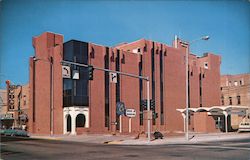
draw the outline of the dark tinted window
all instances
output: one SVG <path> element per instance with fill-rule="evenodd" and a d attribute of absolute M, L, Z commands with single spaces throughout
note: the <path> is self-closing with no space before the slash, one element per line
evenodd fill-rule
<path fill-rule="evenodd" d="M 75 66 L 71 66 L 71 73 L 72 75 L 74 69 L 79 71 L 79 79 L 68 79 L 64 78 L 63 81 L 63 106 L 87 106 L 89 105 L 88 86 L 88 69 L 83 67 Z M 83 64 L 88 64 L 88 44 L 84 42 L 76 41 L 73 40 L 68 42 L 64 43 L 64 46 L 63 59 L 67 61 L 75 62 Z"/>

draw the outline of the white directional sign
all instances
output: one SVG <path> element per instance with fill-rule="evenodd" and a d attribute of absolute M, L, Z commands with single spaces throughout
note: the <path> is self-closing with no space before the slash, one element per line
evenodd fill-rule
<path fill-rule="evenodd" d="M 71 78 L 70 67 L 68 66 L 62 66 L 62 77 L 65 78 Z"/>
<path fill-rule="evenodd" d="M 117 83 L 117 73 L 110 72 L 110 82 L 113 83 Z"/>
<path fill-rule="evenodd" d="M 136 110 L 134 109 L 126 109 L 126 116 L 129 117 L 135 117 L 136 115 Z"/>
<path fill-rule="evenodd" d="M 79 71 L 77 70 L 73 70 L 72 79 L 79 79 Z"/>

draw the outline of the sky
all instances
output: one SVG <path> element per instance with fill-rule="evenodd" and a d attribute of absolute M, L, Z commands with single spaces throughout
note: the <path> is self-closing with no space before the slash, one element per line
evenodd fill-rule
<path fill-rule="evenodd" d="M 95 0 L 91 1 L 75 0 L 0 0 L 0 88 L 4 88 L 6 79 L 11 80 L 15 84 L 26 84 L 29 80 L 29 66 L 28 61 L 29 57 L 34 55 L 34 49 L 32 46 L 32 37 L 37 36 L 46 31 L 63 34 L 65 42 L 72 39 L 99 44 L 107 46 L 113 46 L 119 43 L 126 42 L 131 42 L 143 38 L 165 43 L 171 45 L 175 35 L 186 41 L 191 41 L 205 35 L 210 35 L 209 41 L 199 41 L 191 45 L 191 52 L 199 56 L 206 52 L 211 52 L 222 56 L 221 74 L 233 74 L 250 73 L 250 1 L 246 0 L 230 1 L 218 1 L 206 0 L 202 1 L 190 0 L 186 1 L 176 0 L 160 1 L 142 0 L 138 1 L 126 0 L 119 1 L 111 0 L 107 1 Z"/>

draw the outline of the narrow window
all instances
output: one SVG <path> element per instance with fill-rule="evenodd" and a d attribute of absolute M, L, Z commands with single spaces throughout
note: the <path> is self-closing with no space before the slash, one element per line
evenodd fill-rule
<path fill-rule="evenodd" d="M 199 77 L 199 83 L 200 89 L 199 87 L 200 99 L 200 107 L 202 107 L 202 74 L 200 72 Z"/>
<path fill-rule="evenodd" d="M 116 103 L 119 102 L 120 102 L 120 78 L 119 74 L 117 74 L 117 78 L 116 89 Z M 117 56 L 115 60 L 116 66 L 116 71 L 120 71 L 120 52 L 121 51 L 117 50 Z M 116 120 L 117 124 L 116 126 L 116 130 L 117 130 L 121 129 L 118 127 L 120 126 L 119 123 L 120 125 L 119 117 L 120 116 L 116 115 Z"/>
<path fill-rule="evenodd" d="M 236 81 L 234 81 L 234 86 L 238 86 L 238 82 Z"/>
<path fill-rule="evenodd" d="M 240 105 L 241 103 L 241 97 L 239 96 L 237 96 L 237 105 Z"/>
<path fill-rule="evenodd" d="M 208 69 L 208 62 L 204 62 L 204 68 L 207 69 Z"/>
<path fill-rule="evenodd" d="M 137 52 L 140 53 L 141 52 L 140 49 L 139 47 Z"/>
<path fill-rule="evenodd" d="M 154 42 L 152 42 L 152 47 L 153 45 L 151 52 L 151 70 L 152 84 L 152 100 L 155 100 L 155 55 L 154 55 L 155 53 Z M 153 119 L 153 125 L 157 124 L 156 123 L 156 119 L 154 117 Z M 155 113 L 155 108 L 152 109 L 153 113 L 154 115 Z"/>
<path fill-rule="evenodd" d="M 229 97 L 229 105 L 232 105 L 232 97 Z"/>
<path fill-rule="evenodd" d="M 140 125 L 143 125 L 143 111 L 144 109 L 142 104 L 143 94 L 143 80 L 141 79 L 139 79 L 139 93 L 140 99 L 139 97 L 140 102 L 139 100 L 140 106 Z M 139 70 L 139 75 L 142 76 L 142 65 L 143 67 L 142 55 L 140 55 Z"/>
<path fill-rule="evenodd" d="M 222 96 L 221 99 L 221 105 L 224 105 L 224 96 Z"/>
<path fill-rule="evenodd" d="M 160 113 L 161 111 L 160 117 L 160 121 L 161 125 L 164 125 L 164 111 L 163 100 L 163 96 L 164 94 L 163 91 L 164 93 L 163 86 L 164 88 L 163 83 L 163 79 L 164 75 L 163 68 L 163 62 L 164 64 L 163 59 L 164 61 L 163 57 L 164 59 L 163 55 L 162 46 L 161 44 L 160 57 Z"/>
<path fill-rule="evenodd" d="M 110 122 L 109 124 L 110 119 L 109 112 L 110 112 L 109 109 L 109 72 L 104 72 L 105 80 L 104 84 L 105 86 L 105 127 L 109 127 L 107 128 L 110 129 L 110 124 L 109 126 Z M 104 56 L 105 68 L 105 69 L 109 69 L 109 49 L 110 48 L 106 47 L 106 55 Z"/>

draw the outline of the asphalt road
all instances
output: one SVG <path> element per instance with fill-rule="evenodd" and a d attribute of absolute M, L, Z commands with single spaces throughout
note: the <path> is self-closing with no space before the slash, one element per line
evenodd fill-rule
<path fill-rule="evenodd" d="M 45 160 L 53 160 L 58 159 L 73 160 L 77 159 L 84 160 L 92 160 L 96 159 L 107 160 L 137 160 L 141 159 L 146 160 L 214 160 L 220 159 L 231 160 L 250 160 L 250 137 L 247 139 L 220 142 L 192 144 L 165 145 L 143 146 L 133 146 L 102 144 L 92 144 L 73 142 L 68 142 L 56 140 L 42 140 L 25 138 L 5 137 L 1 137 L 1 159 L 8 160 Z"/>

